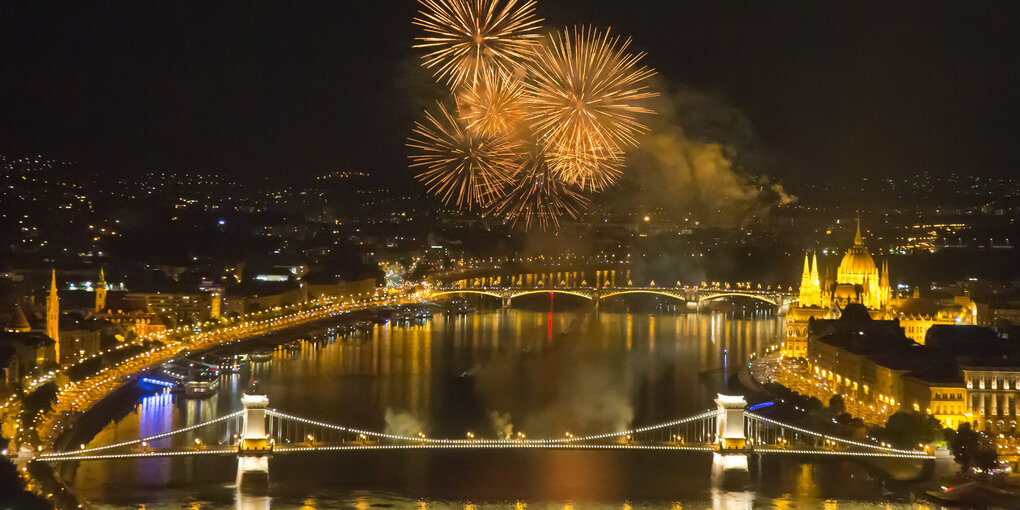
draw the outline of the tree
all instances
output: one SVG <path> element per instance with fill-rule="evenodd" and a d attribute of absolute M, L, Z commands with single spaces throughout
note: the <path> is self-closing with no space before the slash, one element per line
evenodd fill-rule
<path fill-rule="evenodd" d="M 0 507 L 5 508 L 32 509 L 47 509 L 52 507 L 46 501 L 25 490 L 25 485 L 23 480 L 19 475 L 15 466 L 7 458 L 0 457 Z M 0 443 L 4 448 L 9 444 L 7 439 L 0 437 Z"/>
<path fill-rule="evenodd" d="M 841 395 L 837 394 L 831 397 L 829 401 L 828 406 L 831 411 L 834 415 L 839 415 L 845 412 L 845 403 L 844 399 Z"/>
<path fill-rule="evenodd" d="M 998 459 L 996 450 L 980 433 L 973 430 L 970 423 L 965 422 L 959 426 L 955 433 L 948 435 L 950 449 L 956 462 L 965 470 L 974 467 L 984 470 L 988 470 L 996 465 Z"/>
<path fill-rule="evenodd" d="M 916 448 L 919 443 L 931 443 L 943 437 L 941 423 L 933 416 L 921 414 L 916 412 L 901 412 L 892 415 L 887 422 L 880 436 L 896 447 L 904 449 Z"/>
<path fill-rule="evenodd" d="M 838 415 L 835 419 L 838 424 L 848 426 L 853 425 L 853 417 L 849 413 L 843 412 Z"/>

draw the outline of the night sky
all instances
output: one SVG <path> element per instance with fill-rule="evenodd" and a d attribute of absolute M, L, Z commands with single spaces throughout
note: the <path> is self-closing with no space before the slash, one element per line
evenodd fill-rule
<path fill-rule="evenodd" d="M 262 2 L 4 2 L 0 9 L 0 153 L 12 156 L 34 154 L 77 160 L 95 170 L 215 170 L 234 175 L 312 175 L 332 169 L 361 168 L 380 173 L 407 172 L 403 143 L 420 106 L 435 92 L 417 66 L 411 21 L 417 5 L 411 0 L 334 0 Z M 1020 165 L 1020 9 L 1014 2 L 765 2 L 725 2 L 540 0 L 539 12 L 549 26 L 593 24 L 628 34 L 667 81 L 718 96 L 747 114 L 762 144 L 779 155 L 785 179 L 851 173 L 870 176 L 906 175 L 920 170 L 1010 176 Z"/>

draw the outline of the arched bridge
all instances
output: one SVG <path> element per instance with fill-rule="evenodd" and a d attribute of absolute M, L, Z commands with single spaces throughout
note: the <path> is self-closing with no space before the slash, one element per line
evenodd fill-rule
<path fill-rule="evenodd" d="M 654 287 L 650 286 L 600 287 L 541 286 L 531 287 L 492 287 L 446 286 L 433 289 L 429 294 L 433 297 L 452 295 L 483 295 L 501 299 L 504 305 L 509 305 L 513 298 L 535 294 L 561 294 L 577 296 L 591 301 L 597 306 L 601 300 L 616 296 L 638 294 L 663 296 L 699 305 L 716 300 L 741 297 L 762 301 L 781 309 L 787 307 L 793 298 L 792 293 L 781 291 L 745 289 L 735 289 L 700 287 Z"/>
<path fill-rule="evenodd" d="M 358 429 L 304 418 L 268 408 L 268 397 L 247 394 L 242 397 L 243 409 L 206 422 L 138 439 L 71 451 L 41 453 L 36 459 L 48 462 L 73 462 L 97 460 L 198 455 L 232 455 L 238 458 L 238 485 L 252 478 L 268 477 L 268 460 L 273 454 L 312 453 L 324 454 L 356 450 L 471 449 L 513 448 L 518 449 L 613 449 L 712 452 L 728 458 L 723 464 L 729 469 L 747 467 L 746 457 L 751 454 L 780 454 L 894 458 L 920 460 L 933 459 L 932 455 L 922 450 L 901 450 L 836 437 L 786 424 L 749 412 L 742 397 L 719 395 L 716 408 L 668 422 L 621 431 L 593 435 L 532 439 L 520 434 L 514 437 L 449 439 L 428 437 L 423 434 L 407 436 Z M 203 437 L 218 437 L 216 444 L 205 444 L 196 437 L 201 430 Z"/>
<path fill-rule="evenodd" d="M 504 305 L 509 305 L 513 298 L 532 294 L 553 293 L 577 296 L 592 301 L 596 307 L 602 299 L 622 295 L 639 294 L 663 296 L 691 303 L 699 307 L 704 304 L 716 300 L 740 297 L 758 300 L 775 306 L 779 313 L 784 313 L 796 297 L 791 287 L 755 284 L 749 282 L 737 283 L 704 282 L 699 286 L 682 285 L 679 281 L 674 285 L 661 286 L 651 282 L 647 285 L 636 285 L 631 279 L 631 271 L 627 262 L 622 261 L 596 266 L 578 264 L 574 261 L 552 261 L 556 263 L 537 271 L 529 271 L 523 267 L 473 265 L 467 270 L 447 274 L 443 277 L 431 280 L 432 296 L 471 294 L 491 296 L 502 300 Z"/>

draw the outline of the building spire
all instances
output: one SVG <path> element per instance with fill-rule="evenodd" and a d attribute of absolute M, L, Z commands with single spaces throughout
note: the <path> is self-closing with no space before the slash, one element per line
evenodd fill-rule
<path fill-rule="evenodd" d="M 810 277 L 811 271 L 810 272 L 809 259 L 809 255 L 806 251 L 805 253 L 804 266 L 802 275 L 805 279 L 806 278 Z"/>
<path fill-rule="evenodd" d="M 858 215 L 857 221 L 856 232 L 854 240 L 854 246 L 863 246 L 863 239 L 861 234 L 860 223 L 860 219 Z"/>
<path fill-rule="evenodd" d="M 106 307 L 107 285 L 104 274 L 104 271 L 101 265 L 98 280 L 95 291 L 95 312 L 102 312 Z"/>
<path fill-rule="evenodd" d="M 55 269 L 52 269 L 51 284 L 46 305 L 46 335 L 55 341 L 55 354 L 57 363 L 60 363 L 59 325 L 59 302 L 57 293 L 56 274 Z"/>
<path fill-rule="evenodd" d="M 818 269 L 817 256 L 817 252 L 814 252 L 813 255 L 811 273 L 811 277 L 813 281 L 817 282 L 819 277 Z"/>

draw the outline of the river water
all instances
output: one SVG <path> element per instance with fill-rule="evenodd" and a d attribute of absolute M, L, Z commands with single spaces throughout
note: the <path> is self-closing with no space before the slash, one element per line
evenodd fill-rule
<path fill-rule="evenodd" d="M 131 440 L 201 422 L 240 409 L 239 396 L 254 377 L 274 408 L 289 414 L 364 429 L 412 435 L 422 432 L 432 437 L 494 437 L 512 430 L 534 438 L 607 432 L 666 421 L 709 409 L 717 393 L 726 391 L 726 381 L 753 353 L 778 340 L 782 319 L 764 315 L 616 313 L 586 309 L 549 312 L 513 309 L 482 311 L 462 316 L 435 315 L 431 321 L 410 325 L 378 325 L 372 333 L 315 345 L 308 343 L 298 352 L 277 351 L 273 360 L 222 378 L 219 394 L 201 401 L 165 393 L 145 396 L 103 429 L 86 447 Z M 793 459 L 766 458 L 749 488 L 734 491 L 712 486 L 710 454 L 627 451 L 389 451 L 276 455 L 270 462 L 269 496 L 242 496 L 234 490 L 235 458 L 215 456 L 94 461 L 63 468 L 79 496 L 100 508 L 389 508 L 637 508 L 748 508 L 761 505 L 788 508 L 915 508 L 912 504 L 885 501 L 886 488 L 857 464 L 833 461 L 806 463 Z M 213 444 L 217 437 L 189 436 Z"/>

